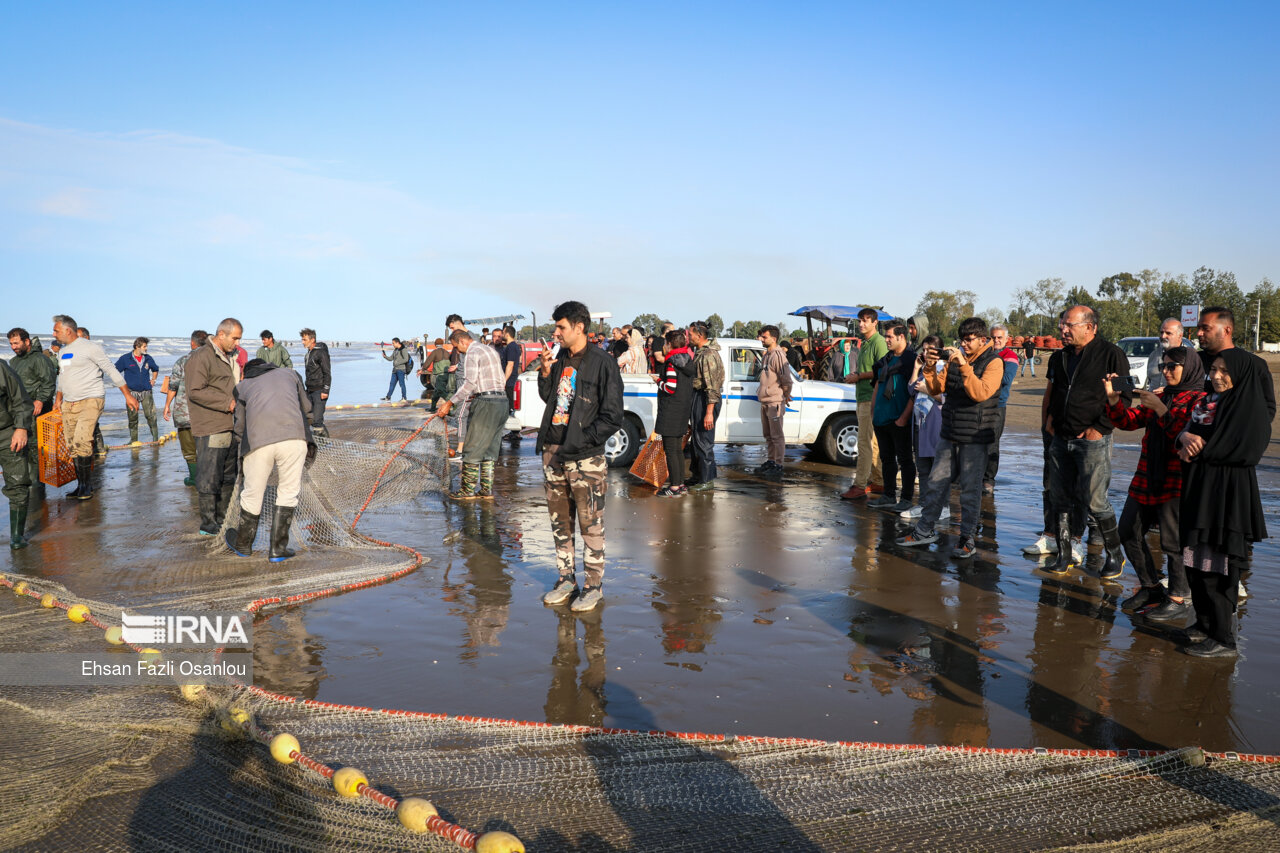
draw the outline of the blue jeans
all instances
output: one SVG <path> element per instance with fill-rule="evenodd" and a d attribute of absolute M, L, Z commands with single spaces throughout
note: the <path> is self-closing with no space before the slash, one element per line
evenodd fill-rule
<path fill-rule="evenodd" d="M 1095 441 L 1079 438 L 1065 438 L 1054 435 L 1046 462 L 1050 495 L 1055 516 L 1072 511 L 1073 506 L 1080 505 L 1100 526 L 1104 520 L 1115 521 L 1115 512 L 1107 497 L 1111 478 L 1111 462 L 1112 436 L 1108 434 Z"/>
<path fill-rule="evenodd" d="M 922 514 L 915 530 L 920 536 L 931 534 L 944 506 L 949 505 L 953 468 L 958 466 L 961 503 L 960 532 L 962 536 L 974 536 L 980 519 L 983 475 L 986 467 L 989 444 L 952 444 L 949 440 L 940 439 L 922 494 Z"/>
<path fill-rule="evenodd" d="M 397 383 L 399 384 L 402 400 L 407 398 L 406 386 L 405 382 L 406 378 L 406 372 L 401 370 L 393 371 L 388 390 L 385 396 L 390 398 Z"/>

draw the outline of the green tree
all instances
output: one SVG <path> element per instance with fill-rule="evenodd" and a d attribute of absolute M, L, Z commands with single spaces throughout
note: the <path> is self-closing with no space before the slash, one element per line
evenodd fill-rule
<path fill-rule="evenodd" d="M 1233 273 L 1225 271 L 1220 272 L 1202 266 L 1193 273 L 1192 286 L 1200 307 L 1219 306 L 1230 308 L 1239 318 L 1245 312 L 1245 297 L 1238 285 Z"/>
<path fill-rule="evenodd" d="M 641 328 L 643 334 L 647 335 L 659 333 L 663 324 L 668 321 L 663 320 L 658 314 L 650 313 L 639 314 L 632 322 L 632 326 Z"/>
<path fill-rule="evenodd" d="M 720 337 L 724 329 L 724 321 L 718 313 L 714 313 L 705 320 L 708 326 L 708 330 L 712 338 Z"/>
<path fill-rule="evenodd" d="M 974 315 L 977 294 L 970 290 L 942 291 L 929 290 L 925 293 L 913 313 L 925 315 L 929 323 L 930 331 L 946 340 L 954 337 L 956 329 L 961 320 Z"/>
<path fill-rule="evenodd" d="M 1194 288 L 1189 284 L 1185 275 L 1170 276 L 1164 278 L 1155 292 L 1153 301 L 1154 309 L 1153 314 L 1161 320 L 1169 318 L 1181 319 L 1183 306 L 1199 304 Z"/>
<path fill-rule="evenodd" d="M 1257 338 L 1259 343 L 1266 342 L 1280 342 L 1280 289 L 1267 278 L 1263 278 L 1259 284 L 1246 295 L 1247 313 L 1250 332 L 1247 338 L 1240 338 L 1239 343 L 1252 348 L 1254 341 L 1252 330 L 1256 324 L 1258 333 Z"/>

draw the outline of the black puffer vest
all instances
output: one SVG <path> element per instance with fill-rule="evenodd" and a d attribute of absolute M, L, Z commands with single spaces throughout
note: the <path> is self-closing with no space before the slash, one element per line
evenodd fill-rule
<path fill-rule="evenodd" d="M 962 373 L 949 367 L 945 385 L 946 399 L 942 409 L 941 437 L 955 444 L 974 444 L 989 443 L 995 440 L 994 426 L 997 418 L 998 394 L 992 395 L 989 399 L 979 402 L 973 400 L 964 389 Z M 994 347 L 989 346 L 971 365 L 975 374 L 980 376 L 992 360 L 999 359 Z"/>

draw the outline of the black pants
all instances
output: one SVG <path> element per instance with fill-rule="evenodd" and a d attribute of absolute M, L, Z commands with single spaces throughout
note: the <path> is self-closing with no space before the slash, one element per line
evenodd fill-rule
<path fill-rule="evenodd" d="M 897 477 L 901 472 L 902 483 L 901 498 L 906 501 L 912 500 L 915 493 L 916 467 L 912 450 L 912 429 L 910 425 L 900 426 L 893 422 L 881 425 L 875 425 L 874 429 L 879 449 L 883 478 L 884 496 L 890 500 L 897 500 Z"/>
<path fill-rule="evenodd" d="M 322 391 L 316 390 L 308 390 L 307 393 L 312 405 L 311 416 L 310 416 L 312 428 L 324 428 L 324 414 L 327 400 L 321 398 Z"/>
<path fill-rule="evenodd" d="M 994 425 L 994 438 L 989 447 L 987 464 L 984 476 L 984 483 L 994 483 L 999 466 L 999 446 L 1005 425 L 1006 417 L 1006 408 L 1002 406 L 995 410 L 996 417 Z"/>
<path fill-rule="evenodd" d="M 1050 450 L 1053 440 L 1053 435 L 1042 429 L 1041 433 L 1044 451 L 1044 464 L 1042 476 L 1042 490 L 1043 532 L 1053 535 L 1056 525 L 1050 491 Z M 1070 527 L 1071 535 L 1076 538 L 1082 538 L 1086 523 L 1084 507 L 1075 502 L 1070 511 Z"/>
<path fill-rule="evenodd" d="M 1232 557 L 1228 561 L 1228 572 L 1225 576 L 1188 567 L 1187 572 L 1193 606 L 1196 614 L 1195 626 L 1206 633 L 1209 637 L 1224 645 L 1235 648 L 1236 644 L 1233 622 L 1238 596 L 1240 574 L 1246 560 Z"/>
<path fill-rule="evenodd" d="M 209 436 L 199 436 L 195 438 L 197 463 L 196 486 L 198 493 L 206 495 L 218 495 L 225 489 L 233 489 L 238 473 L 239 450 L 238 442 L 230 431 Z"/>
<path fill-rule="evenodd" d="M 667 484 L 673 487 L 683 484 L 685 465 L 683 451 L 683 435 L 671 436 L 663 435 L 662 441 L 668 468 Z"/>
<path fill-rule="evenodd" d="M 705 391 L 695 391 L 691 413 L 691 423 L 692 429 L 691 442 L 693 477 L 700 482 L 711 482 L 717 478 L 717 470 L 714 452 L 715 425 L 721 410 L 721 403 L 717 402 L 713 409 L 713 425 L 711 430 L 704 430 L 703 425 L 708 403 Z"/>
<path fill-rule="evenodd" d="M 1186 572 L 1183 566 L 1182 551 L 1179 545 L 1179 500 L 1175 499 L 1156 505 L 1143 505 L 1129 495 L 1123 508 L 1119 523 L 1119 531 L 1126 556 L 1133 566 L 1143 587 L 1157 587 L 1163 575 L 1160 561 L 1153 557 L 1148 545 L 1146 535 L 1153 525 L 1159 524 L 1161 552 L 1167 557 L 1169 579 L 1168 594 L 1178 598 L 1186 598 L 1190 593 Z"/>

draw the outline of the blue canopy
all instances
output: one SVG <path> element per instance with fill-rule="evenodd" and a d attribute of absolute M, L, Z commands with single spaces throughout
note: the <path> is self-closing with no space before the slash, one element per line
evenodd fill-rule
<path fill-rule="evenodd" d="M 791 312 L 790 316 L 806 317 L 814 320 L 836 322 L 846 325 L 853 323 L 862 307 L 848 306 L 826 305 L 828 306 L 806 306 Z M 878 310 L 878 320 L 884 322 L 894 320 L 894 316 L 882 310 Z"/>

